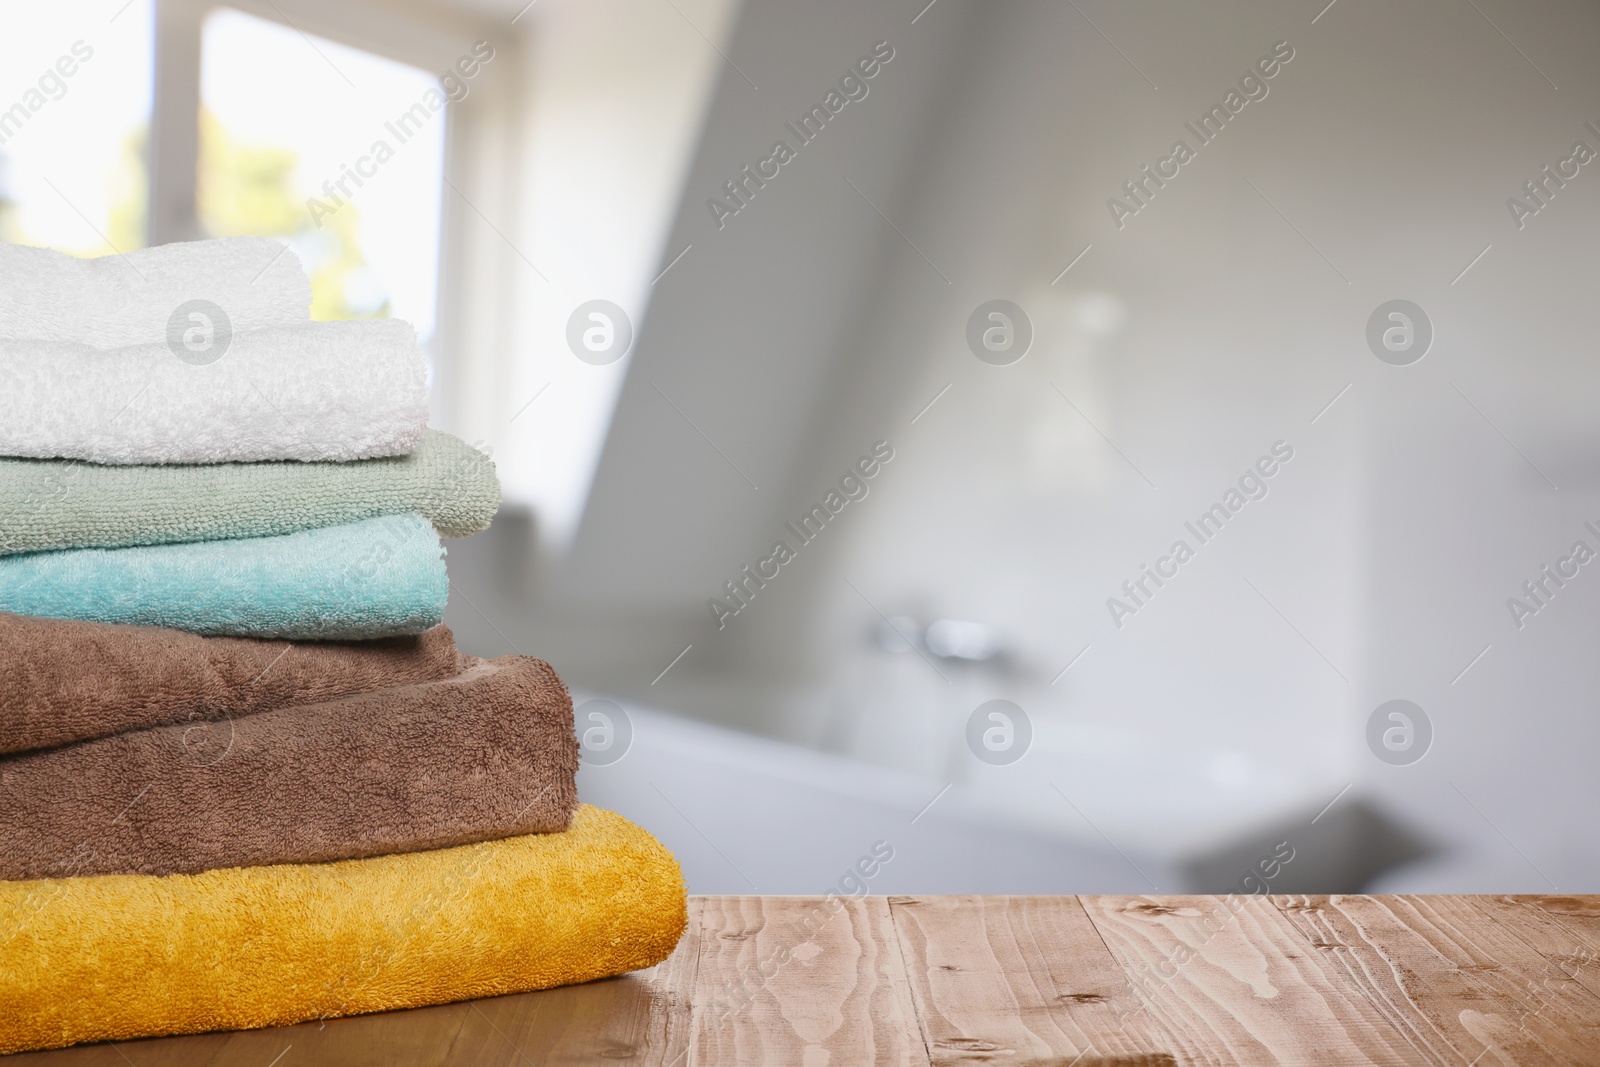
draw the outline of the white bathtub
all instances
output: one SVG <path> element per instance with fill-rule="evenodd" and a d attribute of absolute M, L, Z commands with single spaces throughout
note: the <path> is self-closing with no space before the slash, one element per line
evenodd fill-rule
<path fill-rule="evenodd" d="M 1039 726 L 1029 753 L 1012 767 L 989 767 L 973 759 L 960 783 L 922 777 L 620 703 L 632 723 L 632 739 L 624 756 L 609 765 L 585 765 L 578 774 L 582 800 L 616 810 L 650 830 L 678 856 L 692 893 L 822 893 L 835 886 L 880 841 L 894 852 L 891 861 L 863 863 L 867 893 L 1179 893 L 1247 890 L 1348 892 L 1358 890 L 1383 868 L 1417 853 L 1414 846 L 1339 782 L 1311 780 L 1292 767 L 1266 771 L 1236 752 L 1168 749 L 1146 737 L 1083 728 Z M 580 736 L 594 724 L 578 695 Z M 1273 877 L 1263 878 L 1256 866 L 1265 858 Z"/>

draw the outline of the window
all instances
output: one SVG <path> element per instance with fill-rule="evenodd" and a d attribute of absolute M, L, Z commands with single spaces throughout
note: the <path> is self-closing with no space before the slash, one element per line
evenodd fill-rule
<path fill-rule="evenodd" d="M 386 316 L 412 321 L 433 360 L 432 425 L 494 447 L 507 501 L 538 512 L 540 543 L 558 550 L 577 530 L 628 361 L 594 367 L 567 350 L 566 325 L 577 303 L 600 297 L 621 305 L 639 330 L 661 267 L 686 250 L 665 247 L 700 122 L 723 63 L 713 40 L 725 38 L 737 6 L 729 0 L 696 0 L 688 14 L 666 4 L 619 21 L 612 5 L 419 4 L 405 0 L 335 3 L 324 0 L 84 0 L 67 5 L 9 4 L 0 43 L 0 240 L 39 244 L 90 257 L 201 237 L 251 234 L 280 238 L 293 247 L 311 274 L 314 319 Z"/>
<path fill-rule="evenodd" d="M 0 34 L 0 240 L 52 247 L 82 255 L 102 255 L 144 246 L 147 172 L 144 161 L 151 106 L 153 0 L 135 0 L 125 4 L 104 4 L 92 17 L 84 14 L 89 5 L 8 5 L 5 34 Z"/>
<path fill-rule="evenodd" d="M 213 236 L 252 234 L 285 237 L 300 255 L 312 280 L 314 319 L 397 317 L 411 321 L 425 340 L 435 329 L 446 111 L 417 106 L 439 87 L 435 74 L 237 11 L 219 8 L 206 19 L 203 32 L 197 214 L 204 231 Z"/>

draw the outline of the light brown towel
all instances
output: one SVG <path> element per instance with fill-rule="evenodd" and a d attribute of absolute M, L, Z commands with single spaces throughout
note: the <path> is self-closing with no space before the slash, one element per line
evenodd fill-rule
<path fill-rule="evenodd" d="M 10 880 L 120 873 L 165 875 L 239 866 L 315 862 L 438 848 L 526 834 L 566 830 L 576 807 L 577 746 L 568 691 L 547 663 L 527 656 L 471 662 L 464 673 L 446 680 L 367 693 L 321 704 L 283 708 L 209 724 L 164 726 L 0 759 L 0 878 Z"/>
<path fill-rule="evenodd" d="M 303 643 L 199 636 L 162 628 L 44 619 L 0 613 L 0 754 L 43 748 L 155 726 L 220 721 L 295 704 L 312 704 L 360 692 L 452 677 L 466 666 L 450 631 L 441 625 L 421 635 L 364 641 Z M 203 731 L 190 734 L 193 745 Z"/>

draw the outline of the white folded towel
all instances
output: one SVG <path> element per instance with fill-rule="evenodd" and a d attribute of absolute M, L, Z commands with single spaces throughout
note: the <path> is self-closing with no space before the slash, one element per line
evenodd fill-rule
<path fill-rule="evenodd" d="M 234 332 L 295 325 L 309 321 L 310 286 L 298 256 L 278 241 L 260 237 L 240 237 L 164 245 L 119 255 L 84 260 L 54 250 L 0 243 L 0 339 L 78 342 L 105 349 L 165 341 L 172 325 L 187 329 L 191 309 L 178 310 L 196 300 L 220 307 Z"/>
<path fill-rule="evenodd" d="M 427 366 L 411 325 L 398 319 L 308 323 L 239 333 L 204 356 L 164 342 L 107 350 L 49 341 L 0 341 L 0 455 L 40 458 L 72 458 L 107 464 L 200 463 L 273 460 L 342 461 L 411 453 L 420 442 L 427 420 Z"/>

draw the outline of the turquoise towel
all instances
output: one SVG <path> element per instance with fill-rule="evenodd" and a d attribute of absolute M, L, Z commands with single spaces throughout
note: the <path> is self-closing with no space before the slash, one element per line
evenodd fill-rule
<path fill-rule="evenodd" d="M 270 537 L 110 549 L 81 549 L 27 553 L 0 558 L 0 611 L 45 617 L 160 626 L 201 634 L 290 639 L 361 639 L 423 632 L 442 621 L 449 590 L 441 542 L 432 524 L 420 515 L 407 513 Z"/>

